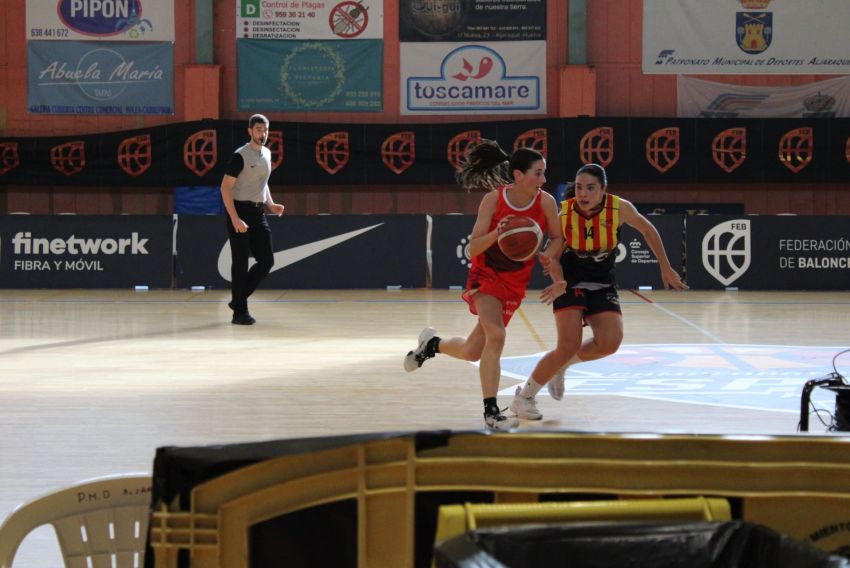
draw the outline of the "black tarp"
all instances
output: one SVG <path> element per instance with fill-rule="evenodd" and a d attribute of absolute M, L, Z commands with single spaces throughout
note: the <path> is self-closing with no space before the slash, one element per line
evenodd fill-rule
<path fill-rule="evenodd" d="M 435 548 L 435 565 L 439 568 L 497 568 L 506 567 L 541 568 L 545 567 L 594 568 L 612 567 L 625 568 L 831 568 L 850 567 L 850 561 L 827 553 L 762 526 L 738 521 L 728 522 L 646 523 L 585 523 L 504 527 L 471 531 L 438 544 Z"/>

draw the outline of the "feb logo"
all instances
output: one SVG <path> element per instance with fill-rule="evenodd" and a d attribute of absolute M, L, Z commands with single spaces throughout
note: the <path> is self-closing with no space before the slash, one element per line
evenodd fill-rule
<path fill-rule="evenodd" d="M 591 130 L 584 134 L 579 143 L 579 158 L 582 164 L 597 163 L 607 168 L 614 159 L 614 129 L 611 127 L 600 127 Z"/>
<path fill-rule="evenodd" d="M 381 158 L 386 167 L 396 174 L 401 174 L 414 164 L 415 160 L 415 133 L 411 131 L 405 131 L 396 133 L 386 138 L 381 145 Z"/>
<path fill-rule="evenodd" d="M 350 155 L 349 136 L 349 132 L 340 131 L 327 134 L 317 141 L 315 147 L 315 155 L 316 163 L 329 174 L 334 175 L 344 167 L 348 163 Z"/>
<path fill-rule="evenodd" d="M 751 233 L 749 220 L 733 220 L 717 224 L 706 234 L 702 242 L 702 263 L 707 272 L 723 285 L 728 286 L 746 272 L 750 265 L 751 259 Z"/>
<path fill-rule="evenodd" d="M 462 162 L 466 159 L 467 153 L 471 147 L 481 141 L 481 132 L 477 130 L 471 130 L 462 132 L 454 136 L 447 144 L 447 159 L 449 163 L 455 171 L 460 171 Z"/>
<path fill-rule="evenodd" d="M 118 147 L 117 160 L 118 164 L 124 172 L 131 176 L 136 177 L 148 170 L 152 162 L 151 136 L 148 134 L 125 138 Z"/>
<path fill-rule="evenodd" d="M 134 38 L 139 37 L 153 28 L 151 22 L 143 17 L 142 0 L 60 0 L 58 8 L 58 13 L 60 18 L 67 27 L 81 34 L 98 37 L 107 37 L 122 34 L 127 34 Z"/>
<path fill-rule="evenodd" d="M 789 130 L 784 134 L 779 143 L 778 153 L 778 157 L 781 163 L 794 173 L 798 173 L 808 166 L 813 159 L 814 147 L 813 132 L 812 128 L 806 127 Z"/>
<path fill-rule="evenodd" d="M 74 141 L 54 146 L 50 149 L 51 165 L 57 171 L 68 177 L 75 175 L 84 169 L 86 164 L 85 149 L 85 143 L 82 141 Z"/>
<path fill-rule="evenodd" d="M 284 155 L 283 136 L 281 130 L 273 130 L 268 133 L 267 140 L 265 145 L 270 150 L 271 154 L 272 170 L 276 169 L 283 163 Z"/>
<path fill-rule="evenodd" d="M 520 148 L 527 148 L 535 150 L 541 153 L 543 157 L 548 159 L 548 133 L 546 128 L 538 128 L 529 130 L 521 134 L 515 139 L 513 147 L 514 151 Z"/>
<path fill-rule="evenodd" d="M 713 140 L 711 148 L 713 162 L 727 173 L 731 173 L 743 164 L 746 159 L 747 147 L 746 132 L 746 128 L 735 127 L 724 130 L 716 135 Z"/>
<path fill-rule="evenodd" d="M 217 161 L 217 132 L 213 129 L 207 129 L 195 133 L 185 141 L 183 150 L 184 163 L 188 169 L 194 173 L 199 177 L 203 177 L 207 173 L 214 167 Z"/>
<path fill-rule="evenodd" d="M 3 175 L 19 166 L 20 162 L 18 147 L 18 143 L 14 142 L 7 142 L 5 143 L 0 143 L 0 175 Z"/>
<path fill-rule="evenodd" d="M 677 127 L 660 128 L 648 137 L 645 143 L 645 152 L 646 158 L 650 165 L 662 174 L 667 172 L 678 162 L 680 155 L 680 129 Z"/>

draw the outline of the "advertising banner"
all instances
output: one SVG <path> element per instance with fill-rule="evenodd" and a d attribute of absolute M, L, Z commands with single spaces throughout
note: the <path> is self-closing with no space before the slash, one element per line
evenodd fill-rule
<path fill-rule="evenodd" d="M 322 1 L 300 0 L 237 0 L 236 38 L 294 40 L 317 39 L 381 39 L 383 35 L 383 0 L 338 0 Z"/>
<path fill-rule="evenodd" d="M 120 42 L 143 41 L 147 42 L 174 41 L 174 0 L 26 0 L 26 39 L 31 40 L 75 40 Z"/>
<path fill-rule="evenodd" d="M 342 215 L 294 216 L 268 217 L 274 240 L 274 266 L 260 287 L 270 289 L 333 289 L 384 288 L 388 286 L 424 288 L 426 281 L 426 260 L 425 255 L 426 219 L 424 215 Z M 231 258 L 226 226 L 227 216 L 203 216 L 179 215 L 176 233 L 177 263 L 177 287 L 204 286 L 217 289 L 227 289 L 230 285 Z"/>
<path fill-rule="evenodd" d="M 737 85 L 704 80 L 678 75 L 677 80 L 677 116 L 682 117 L 705 118 L 799 118 L 850 117 L 850 76 L 820 81 L 803 85 L 787 86 L 759 86 Z"/>
<path fill-rule="evenodd" d="M 432 287 L 439 288 L 465 285 L 470 262 L 468 246 L 475 219 L 474 215 L 435 215 L 433 219 L 431 242 L 432 274 Z M 620 240 L 616 253 L 616 280 L 619 288 L 625 289 L 649 286 L 655 289 L 663 288 L 657 260 L 639 232 L 625 224 L 621 229 Z M 649 218 L 661 234 L 668 258 L 674 269 L 682 275 L 683 259 L 682 242 L 683 220 L 682 215 L 654 215 Z M 551 284 L 551 279 L 544 275 L 539 264 L 534 267 L 530 289 L 541 289 Z"/>
<path fill-rule="evenodd" d="M 440 0 L 432 1 L 412 0 L 401 0 L 399 4 L 399 33 L 401 42 L 423 42 L 434 41 L 457 42 L 525 41 L 546 41 L 546 0 Z"/>
<path fill-rule="evenodd" d="M 238 106 L 239 110 L 276 111 L 319 111 L 378 112 L 382 110 L 383 41 L 379 40 L 319 41 L 286 41 L 237 39 L 238 92 Z"/>
<path fill-rule="evenodd" d="M 400 43 L 401 73 L 401 100 L 400 111 L 402 115 L 477 114 L 541 114 L 546 112 L 546 41 L 525 42 L 433 43 Z"/>
<path fill-rule="evenodd" d="M 598 163 L 606 167 L 610 183 L 715 183 L 738 184 L 817 182 L 845 183 L 850 177 L 850 119 L 835 118 L 764 120 L 760 119 L 590 118 L 554 119 L 539 117 L 525 120 L 408 124 L 272 122 L 267 143 L 272 155 L 271 185 L 455 185 L 455 172 L 470 145 L 483 138 L 497 140 L 508 153 L 519 147 L 535 148 L 546 156 L 548 185 L 552 190 L 572 179 L 582 163 Z M 202 120 L 97 134 L 45 137 L 0 137 L 0 185 L 111 186 L 219 186 L 231 153 L 249 140 L 244 120 Z"/>
<path fill-rule="evenodd" d="M 173 115 L 173 44 L 168 42 L 148 44 L 28 41 L 27 45 L 28 57 L 28 112 L 35 114 Z"/>
<path fill-rule="evenodd" d="M 0 288 L 125 288 L 144 285 L 154 288 L 170 288 L 172 284 L 173 248 L 173 216 L 42 216 L 14 215 L 0 218 Z"/>
<path fill-rule="evenodd" d="M 676 2 L 665 0 L 643 0 L 643 72 L 649 74 L 850 74 L 850 38 L 846 32 L 846 25 L 850 18 L 850 4 L 845 0 L 821 0 L 817 2 L 801 2 L 797 0 L 680 0 Z"/>
<path fill-rule="evenodd" d="M 765 217 L 697 216 L 687 218 L 687 281 L 691 288 L 702 289 L 733 288 L 753 290 L 850 290 L 850 219 L 842 217 L 775 216 Z"/>

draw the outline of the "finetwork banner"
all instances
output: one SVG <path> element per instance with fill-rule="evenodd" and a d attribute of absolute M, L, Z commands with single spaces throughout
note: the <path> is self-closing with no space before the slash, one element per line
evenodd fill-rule
<path fill-rule="evenodd" d="M 171 215 L 107 216 L 48 215 L 42 216 L 14 215 L 0 218 L 0 288 L 125 288 L 141 285 L 159 288 L 170 288 L 172 283 L 173 223 Z"/>
<path fill-rule="evenodd" d="M 400 111 L 402 115 L 477 114 L 541 114 L 546 112 L 546 42 L 541 41 L 525 42 L 435 43 L 401 43 L 401 100 Z"/>
<path fill-rule="evenodd" d="M 173 43 L 165 42 L 148 44 L 28 41 L 28 112 L 35 114 L 75 114 L 154 115 L 173 114 Z"/>
<path fill-rule="evenodd" d="M 26 36 L 28 40 L 74 40 L 123 42 L 128 41 L 174 41 L 174 0 L 26 0 Z"/>
<path fill-rule="evenodd" d="M 383 0 L 338 0 L 330 1 L 296 0 L 237 0 L 236 38 L 293 40 L 320 39 L 383 39 Z"/>
<path fill-rule="evenodd" d="M 673 2 L 666 0 L 643 0 L 643 73 L 655 74 L 850 74 L 850 36 L 847 32 L 847 25 L 850 20 L 850 3 L 845 0 L 821 0 L 814 2 L 794 0 L 680 0 Z"/>
<path fill-rule="evenodd" d="M 363 111 L 378 112 L 382 110 L 383 41 L 376 40 L 315 41 L 237 39 L 238 90 L 238 106 L 239 110 L 320 111 Z"/>
<path fill-rule="evenodd" d="M 795 86 L 770 86 L 766 87 L 734 85 L 697 79 L 680 75 L 677 79 L 677 116 L 691 118 L 793 118 L 850 117 L 850 76 Z"/>

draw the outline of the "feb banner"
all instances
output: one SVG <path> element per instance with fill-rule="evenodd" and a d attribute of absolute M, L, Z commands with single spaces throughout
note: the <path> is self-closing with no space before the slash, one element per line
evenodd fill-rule
<path fill-rule="evenodd" d="M 125 288 L 141 285 L 159 288 L 170 288 L 172 283 L 173 216 L 109 216 L 103 215 L 81 216 L 72 215 L 48 216 L 13 215 L 0 218 L 0 288 Z"/>
<path fill-rule="evenodd" d="M 678 75 L 677 80 L 677 116 L 691 118 L 795 118 L 850 117 L 850 76 L 792 86 L 759 86 L 737 85 L 704 80 Z"/>
<path fill-rule="evenodd" d="M 378 40 L 318 41 L 290 41 L 237 39 L 238 90 L 238 106 L 239 110 L 276 111 L 355 111 L 378 112 L 382 110 L 383 41 Z"/>
<path fill-rule="evenodd" d="M 542 41 L 524 42 L 438 43 L 401 43 L 401 100 L 400 111 L 402 115 L 541 114 L 546 112 L 546 43 Z"/>
<path fill-rule="evenodd" d="M 687 218 L 686 245 L 687 253 L 687 280 L 691 288 L 704 289 L 729 287 L 751 290 L 850 290 L 850 223 L 846 217 L 773 216 L 762 217 L 696 216 Z"/>
<path fill-rule="evenodd" d="M 475 223 L 475 215 L 438 215 L 433 217 L 430 246 L 432 269 L 432 284 L 433 288 L 461 287 L 465 285 L 471 260 L 469 252 L 470 233 Z M 642 235 L 632 227 L 624 224 L 620 230 L 618 247 L 615 252 L 615 270 L 617 286 L 622 289 L 635 289 L 640 287 L 663 288 L 658 261 Z M 669 215 L 654 215 L 649 218 L 661 235 L 663 244 L 672 267 L 682 275 L 683 261 L 682 236 L 683 232 L 683 215 L 673 214 Z M 538 263 L 533 270 L 529 289 L 541 289 L 551 284 L 551 277 L 544 275 Z"/>
<path fill-rule="evenodd" d="M 286 0 L 275 1 L 257 0 L 237 0 L 237 17 L 236 34 L 237 38 L 262 39 L 383 39 L 383 0 L 354 0 L 316 1 Z"/>
<path fill-rule="evenodd" d="M 139 44 L 113 43 L 28 41 L 28 111 L 34 114 L 98 114 L 121 115 L 173 115 L 173 44 L 169 42 Z"/>
<path fill-rule="evenodd" d="M 680 0 L 676 2 L 665 0 L 643 0 L 643 73 L 653 74 L 850 74 L 850 38 L 845 30 L 850 17 L 850 3 L 845 0 L 821 0 L 817 2 L 803 2 L 796 0 Z"/>
<path fill-rule="evenodd" d="M 127 41 L 174 41 L 174 0 L 26 0 L 26 39 L 31 40 L 73 40 L 122 42 Z"/>
<path fill-rule="evenodd" d="M 546 41 L 546 2 L 542 0 L 443 0 L 439 1 L 401 0 L 399 4 L 399 34 L 401 42 L 417 42 L 440 41 L 454 42 L 509 41 Z"/>

